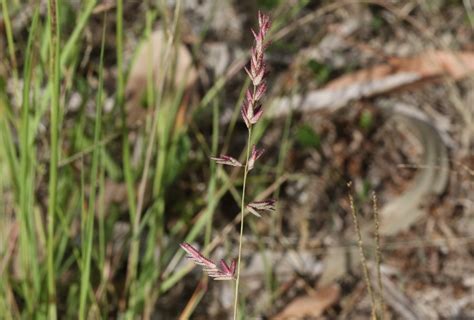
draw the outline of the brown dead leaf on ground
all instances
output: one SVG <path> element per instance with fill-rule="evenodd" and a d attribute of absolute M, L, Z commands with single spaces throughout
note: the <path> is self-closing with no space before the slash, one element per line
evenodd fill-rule
<path fill-rule="evenodd" d="M 302 296 L 296 298 L 284 308 L 284 310 L 272 318 L 273 320 L 294 319 L 301 319 L 305 317 L 319 317 L 329 308 L 338 301 L 340 294 L 340 287 L 336 284 L 334 284 L 317 290 L 314 294 Z"/>
<path fill-rule="evenodd" d="M 194 66 L 191 54 L 185 45 L 181 43 L 172 43 L 171 54 L 165 57 L 170 41 L 162 30 L 156 30 L 151 34 L 150 39 L 143 44 L 139 49 L 129 74 L 125 92 L 127 100 L 127 123 L 130 125 L 137 125 L 144 119 L 151 109 L 146 109 L 141 106 L 141 102 L 146 90 L 150 70 L 154 89 L 159 89 L 164 78 L 170 79 L 174 89 L 184 88 L 189 89 L 196 83 L 198 76 L 197 70 Z M 167 72 L 164 76 L 163 71 Z"/>
<path fill-rule="evenodd" d="M 281 117 L 287 115 L 292 111 L 301 112 L 313 112 L 325 109 L 330 109 L 334 110 L 345 106 L 351 101 L 371 97 L 404 88 L 408 88 L 424 82 L 437 80 L 443 77 L 450 77 L 457 80 L 474 73 L 474 52 L 460 52 L 430 51 L 411 58 L 400 58 L 392 59 L 388 63 L 379 65 L 342 76 L 328 83 L 324 88 L 312 91 L 304 95 L 296 95 L 289 97 L 282 97 L 275 99 L 270 110 L 265 115 L 269 117 Z"/>
<path fill-rule="evenodd" d="M 429 80 L 444 76 L 448 76 L 456 80 L 465 77 L 470 73 L 474 72 L 474 52 L 457 52 L 434 51 L 430 52 L 424 52 L 417 56 L 410 58 L 393 58 L 386 64 L 379 65 L 366 69 L 361 70 L 341 77 L 331 82 L 324 89 L 335 89 L 362 82 L 368 81 L 372 81 L 396 74 L 407 73 L 412 73 L 417 75 L 418 81 Z"/>
<path fill-rule="evenodd" d="M 104 190 L 104 194 L 102 199 L 97 199 L 95 206 L 96 206 L 96 216 L 103 212 L 107 218 L 110 210 L 111 205 L 118 205 L 123 210 L 127 210 L 127 188 L 125 183 L 116 182 L 108 178 L 105 182 Z M 145 198 L 144 200 L 146 204 L 151 200 L 151 194 L 148 190 L 145 194 Z"/>
<path fill-rule="evenodd" d="M 381 211 L 380 233 L 383 235 L 394 235 L 409 228 L 429 212 L 429 208 L 430 200 L 433 195 L 438 196 L 442 194 L 446 188 L 449 180 L 449 165 L 447 148 L 444 143 L 440 132 L 427 116 L 413 106 L 408 106 L 401 104 L 396 104 L 392 106 L 392 119 L 397 120 L 406 132 L 418 140 L 423 147 L 422 162 L 424 164 L 423 168 L 419 168 L 417 174 L 409 188 L 404 192 L 384 206 Z"/>

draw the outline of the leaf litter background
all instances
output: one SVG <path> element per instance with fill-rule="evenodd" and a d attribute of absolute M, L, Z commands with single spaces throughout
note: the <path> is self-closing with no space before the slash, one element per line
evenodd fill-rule
<path fill-rule="evenodd" d="M 208 146 L 211 140 L 211 105 L 202 102 L 216 82 L 223 77 L 227 80 L 217 93 L 222 132 L 232 123 L 234 110 L 245 75 L 241 68 L 245 63 L 257 10 L 266 9 L 274 18 L 273 41 L 268 51 L 270 97 L 266 100 L 267 132 L 262 142 L 267 151 L 250 182 L 252 194 L 279 196 L 278 212 L 247 222 L 244 247 L 243 291 L 246 297 L 246 313 L 252 318 L 279 319 L 368 319 L 370 314 L 370 304 L 360 267 L 346 184 L 351 181 L 367 250 L 372 280 L 376 279 L 373 239 L 372 192 L 377 194 L 381 218 L 384 294 L 387 319 L 468 319 L 474 317 L 474 207 L 472 198 L 474 178 L 474 32 L 473 4 L 468 1 L 241 1 L 183 0 L 180 20 L 181 44 L 177 51 L 179 63 L 171 72 L 174 80 L 168 81 L 166 89 L 180 88 L 184 90 L 175 125 L 190 128 L 179 148 L 173 175 L 167 177 L 165 224 L 167 232 L 182 221 L 189 226 L 166 240 L 168 245 L 175 248 L 205 206 L 209 175 Z M 143 134 L 149 111 L 142 106 L 148 72 L 151 68 L 159 88 L 159 55 L 166 40 L 160 21 L 155 22 L 153 35 L 145 46 L 139 46 L 144 27 L 145 3 L 125 1 L 125 58 L 129 72 L 126 89 L 128 121 L 135 163 L 144 158 Z M 225 318 L 231 309 L 233 290 L 230 282 L 205 282 L 198 267 L 158 299 L 153 317 L 158 319 L 183 317 L 198 295 L 205 293 L 192 316 L 196 319 Z M 115 221 L 108 243 L 110 269 L 110 316 L 114 317 L 116 294 L 123 285 L 128 243 L 126 188 L 124 182 L 107 178 L 105 190 L 105 210 Z M 83 33 L 83 56 L 77 76 L 96 88 L 100 34 L 104 12 L 110 12 L 107 23 L 114 25 L 113 2 L 103 2 L 97 6 Z M 235 215 L 238 209 L 230 190 L 222 198 L 214 214 L 213 237 L 218 247 L 209 256 L 228 259 L 236 254 L 237 238 Z M 113 101 L 116 74 L 114 28 L 110 27 L 106 43 L 105 69 L 107 130 L 114 131 Z M 65 98 L 64 131 L 73 128 L 78 111 L 93 114 L 95 96 L 87 97 L 77 91 Z M 32 9 L 27 5 L 12 16 L 15 39 L 24 46 Z M 244 125 L 238 121 L 233 134 L 238 143 L 229 146 L 222 133 L 219 144 L 238 154 L 245 139 Z M 6 40 L 1 38 L 2 55 L 0 74 L 8 85 L 9 66 L 5 62 Z M 106 145 L 114 162 L 120 151 L 119 140 L 110 139 Z M 14 248 L 14 231 L 4 229 L 4 247 Z M 78 152 L 63 138 L 64 159 Z M 35 193 L 45 193 L 46 182 L 39 180 Z M 153 206 L 153 197 L 145 195 L 145 207 Z M 65 1 L 72 9 L 81 7 L 77 1 Z M 176 2 L 169 0 L 165 4 L 171 13 Z M 188 263 L 182 259 L 173 268 L 184 268 Z M 68 287 L 67 273 L 58 285 Z M 47 152 L 46 146 L 39 142 L 38 153 Z M 8 260 L 14 264 L 15 254 L 11 248 Z M 68 165 L 78 168 L 80 160 L 72 160 Z"/>

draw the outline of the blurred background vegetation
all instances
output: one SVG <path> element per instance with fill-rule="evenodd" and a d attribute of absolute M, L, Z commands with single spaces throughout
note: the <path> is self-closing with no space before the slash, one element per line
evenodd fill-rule
<path fill-rule="evenodd" d="M 240 118 L 240 108 L 248 82 L 244 71 L 259 9 L 271 15 L 273 22 L 267 54 L 269 93 L 264 103 L 265 119 L 255 129 L 255 138 L 267 151 L 249 181 L 249 192 L 256 198 L 274 197 L 279 201 L 277 213 L 246 220 L 240 308 L 246 319 L 370 319 L 371 303 L 362 272 L 348 194 L 353 194 L 368 262 L 367 266 L 379 307 L 377 315 L 379 319 L 437 319 L 474 317 L 474 208 L 473 204 L 474 154 L 474 5 L 472 1 L 368 0 L 327 1 L 295 0 L 159 0 L 155 1 L 61 0 L 38 1 L 0 0 L 0 205 L 0 319 L 78 319 L 126 318 L 163 319 L 226 319 L 232 312 L 233 283 L 210 280 L 186 260 L 178 244 L 187 240 L 214 259 L 231 259 L 237 255 L 241 177 L 238 171 L 217 166 L 208 159 L 221 153 L 243 157 L 247 129 Z M 377 262 L 374 239 L 374 193 L 378 198 L 381 261 Z"/>

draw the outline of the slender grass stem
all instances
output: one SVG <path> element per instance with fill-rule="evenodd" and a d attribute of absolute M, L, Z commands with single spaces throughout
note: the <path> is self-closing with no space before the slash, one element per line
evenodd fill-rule
<path fill-rule="evenodd" d="M 238 304 L 240 277 L 241 262 L 243 237 L 245 209 L 245 200 L 246 186 L 248 171 L 248 164 L 250 156 L 251 143 L 252 127 L 249 127 L 248 133 L 247 148 L 245 165 L 242 191 L 241 206 L 241 215 L 240 226 L 239 245 L 238 256 L 237 269 L 237 273 L 235 289 L 234 304 L 234 312 L 233 319 L 236 320 L 238 315 Z"/>
<path fill-rule="evenodd" d="M 117 66 L 118 71 L 117 74 L 117 104 L 120 110 L 122 123 L 122 152 L 123 172 L 125 179 L 127 191 L 127 196 L 131 225 L 135 221 L 137 212 L 136 207 L 136 202 L 134 180 L 130 159 L 130 149 L 128 135 L 127 119 L 124 101 L 124 91 L 125 83 L 123 63 L 123 0 L 118 0 L 116 6 L 116 44 Z M 127 289 L 134 279 L 130 279 L 127 274 L 126 285 Z M 122 299 L 126 299 L 126 296 L 129 290 L 124 290 Z"/>
<path fill-rule="evenodd" d="M 383 320 L 385 317 L 385 303 L 383 289 L 382 276 L 381 272 L 382 256 L 380 242 L 380 225 L 377 196 L 374 191 L 372 195 L 373 205 L 373 212 L 375 227 L 376 254 L 377 279 L 378 287 L 378 292 L 379 290 L 378 296 L 380 307 L 380 319 Z"/>
<path fill-rule="evenodd" d="M 376 315 L 376 308 L 375 297 L 370 280 L 368 269 L 366 256 L 363 247 L 363 241 L 358 217 L 357 216 L 357 212 L 355 208 L 353 197 L 351 192 L 351 188 L 352 184 L 350 181 L 347 185 L 348 185 L 349 191 L 349 199 L 352 217 L 358 240 L 358 245 L 361 262 L 362 267 L 365 281 L 367 286 L 367 290 L 370 298 L 371 304 L 371 311 L 372 309 L 371 319 L 377 320 Z"/>
<path fill-rule="evenodd" d="M 101 162 L 101 169 L 99 175 L 99 186 L 98 197 L 99 201 L 98 212 L 98 217 L 99 239 L 99 256 L 98 261 L 99 269 L 101 272 L 101 280 L 103 285 L 106 280 L 107 282 L 105 269 L 106 247 L 105 222 L 105 203 L 104 205 L 105 199 L 105 170 Z M 103 150 L 102 147 L 99 147 L 102 154 Z"/>
<path fill-rule="evenodd" d="M 101 48 L 100 55 L 99 78 L 99 85 L 97 94 L 95 123 L 94 134 L 94 140 L 93 142 L 96 147 L 92 156 L 92 163 L 90 175 L 90 189 L 89 202 L 84 224 L 85 229 L 84 231 L 82 261 L 83 265 L 82 269 L 80 293 L 79 319 L 86 319 L 86 300 L 90 285 L 90 275 L 94 226 L 94 214 L 96 198 L 96 192 L 100 162 L 100 157 L 102 149 L 99 144 L 102 128 L 102 112 L 103 90 L 103 77 L 104 69 L 103 65 L 106 28 L 107 23 L 105 18 L 103 27 Z"/>
<path fill-rule="evenodd" d="M 123 0 L 117 0 L 116 19 L 116 40 L 117 70 L 117 104 L 120 109 L 122 121 L 122 152 L 123 170 L 125 178 L 127 190 L 127 196 L 130 214 L 132 222 L 136 212 L 134 179 L 130 161 L 130 149 L 128 137 L 128 131 L 124 99 L 125 83 L 123 60 Z"/>
<path fill-rule="evenodd" d="M 50 27 L 49 31 L 50 49 L 50 71 L 51 81 L 50 85 L 51 95 L 51 106 L 50 133 L 51 147 L 50 164 L 49 187 L 48 192 L 49 196 L 48 207 L 47 248 L 47 276 L 48 298 L 48 318 L 53 320 L 57 318 L 56 301 L 55 273 L 54 266 L 54 238 L 55 220 L 57 197 L 58 172 L 59 144 L 59 124 L 60 120 L 59 107 L 60 83 L 59 65 L 60 49 L 59 34 L 60 36 L 59 23 L 59 15 L 60 13 L 59 2 L 55 0 L 48 0 L 48 12 Z"/>
<path fill-rule="evenodd" d="M 208 196 L 207 220 L 205 235 L 205 247 L 209 244 L 211 240 L 212 227 L 213 221 L 213 216 L 216 204 L 214 197 L 216 190 L 216 178 L 217 174 L 216 165 L 212 160 L 210 169 L 211 173 L 211 177 L 209 183 L 208 193 L 207 198 Z M 219 133 L 219 112 L 218 103 L 215 99 L 213 104 L 212 141 L 212 154 L 216 154 L 217 152 Z"/>

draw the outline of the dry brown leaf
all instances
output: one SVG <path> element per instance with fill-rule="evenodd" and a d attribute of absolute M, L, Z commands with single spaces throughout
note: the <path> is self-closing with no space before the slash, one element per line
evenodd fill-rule
<path fill-rule="evenodd" d="M 448 152 L 439 130 L 427 116 L 413 106 L 407 106 L 399 103 L 391 106 L 392 118 L 396 120 L 419 141 L 423 148 L 422 163 L 423 167 L 419 168 L 410 188 L 384 206 L 381 211 L 381 216 L 380 233 L 384 235 L 394 235 L 409 228 L 427 214 L 427 203 L 431 196 L 438 196 L 443 193 L 447 185 L 449 178 L 449 171 Z"/>
<path fill-rule="evenodd" d="M 177 89 L 184 87 L 185 89 L 191 87 L 195 84 L 199 74 L 193 64 L 192 57 L 189 51 L 183 43 L 172 44 L 170 54 L 165 57 L 165 53 L 169 50 L 169 40 L 162 30 L 157 30 L 152 33 L 149 40 L 140 47 L 130 72 L 127 82 L 125 94 L 127 99 L 127 124 L 132 125 L 139 124 L 148 113 L 146 109 L 142 108 L 140 103 L 147 87 L 147 81 L 149 76 L 150 68 L 155 90 L 159 88 L 164 78 L 173 80 L 171 84 Z M 166 75 L 161 74 L 166 69 Z"/>
<path fill-rule="evenodd" d="M 460 79 L 474 72 L 474 52 L 455 52 L 434 51 L 424 53 L 412 58 L 405 58 L 393 59 L 390 63 L 379 65 L 342 76 L 331 82 L 322 89 L 312 91 L 304 95 L 296 95 L 289 97 L 282 97 L 275 99 L 265 116 L 272 117 L 282 117 L 293 111 L 300 112 L 312 112 L 327 109 L 335 110 L 345 106 L 351 101 L 369 97 L 412 86 L 421 82 L 438 79 L 444 76 L 448 76 L 454 79 Z"/>
<path fill-rule="evenodd" d="M 102 3 L 97 4 L 95 8 L 93 9 L 92 13 L 95 15 L 101 14 L 110 10 L 116 7 L 116 5 L 115 1 L 104 0 Z"/>
<path fill-rule="evenodd" d="M 458 53 L 439 51 L 433 51 L 424 53 L 412 58 L 393 58 L 388 64 L 378 65 L 374 67 L 358 71 L 341 77 L 331 82 L 324 89 L 335 89 L 350 85 L 359 82 L 372 81 L 396 74 L 409 73 L 417 74 L 418 81 L 427 80 L 438 77 L 449 76 L 456 80 L 466 76 L 470 73 L 474 72 L 474 53 L 468 52 L 462 52 Z"/>
<path fill-rule="evenodd" d="M 127 203 L 127 188 L 125 183 L 120 183 L 109 179 L 105 181 L 104 193 L 103 198 L 96 199 L 96 213 L 97 215 L 103 212 L 107 216 L 112 205 L 119 205 L 122 209 L 126 209 Z M 146 204 L 151 200 L 151 194 L 148 190 L 145 194 L 145 200 L 144 198 Z"/>
<path fill-rule="evenodd" d="M 340 296 L 340 287 L 336 284 L 316 290 L 314 294 L 298 297 L 286 306 L 282 312 L 272 318 L 273 320 L 294 319 L 301 319 L 305 317 L 319 317 L 330 307 L 337 302 Z"/>

